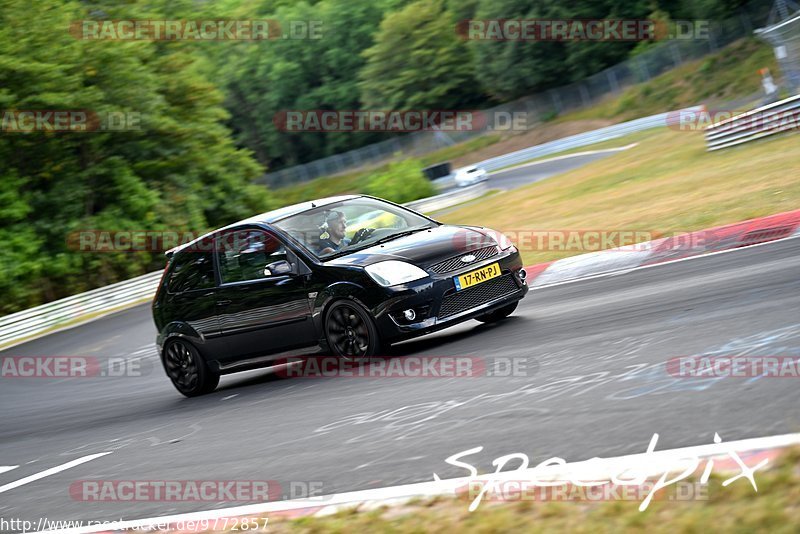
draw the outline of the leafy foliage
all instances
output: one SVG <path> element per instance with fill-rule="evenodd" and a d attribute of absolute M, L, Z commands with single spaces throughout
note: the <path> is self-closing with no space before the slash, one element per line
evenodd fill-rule
<path fill-rule="evenodd" d="M 152 230 L 160 228 L 201 231 L 267 208 L 272 204 L 265 189 L 249 184 L 261 171 L 247 151 L 236 148 L 223 122 L 228 116 L 222 106 L 223 95 L 197 71 L 197 57 L 174 43 L 84 41 L 67 34 L 70 22 L 86 16 L 79 4 L 48 0 L 30 3 L 5 2 L 0 17 L 0 110 L 89 110 L 102 118 L 108 112 L 128 113 L 140 119 L 140 128 L 129 131 L 3 133 L 0 139 L 0 156 L 4 163 L 0 176 L 0 237 L 5 245 L 0 250 L 0 291 L 4 296 L 0 311 L 8 312 L 152 270 L 164 264 L 161 254 L 120 252 L 87 254 L 70 249 L 65 241 L 68 233 L 87 229 L 116 230 Z"/>
<path fill-rule="evenodd" d="M 421 162 L 413 159 L 406 159 L 391 163 L 385 170 L 369 176 L 366 181 L 364 193 L 390 200 L 397 203 L 404 203 L 434 195 L 435 189 L 429 180 L 423 175 Z"/>

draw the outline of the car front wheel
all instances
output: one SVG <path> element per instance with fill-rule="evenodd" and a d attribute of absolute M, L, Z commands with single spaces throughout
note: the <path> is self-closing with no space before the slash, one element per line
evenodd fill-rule
<path fill-rule="evenodd" d="M 376 355 L 381 345 L 376 327 L 368 312 L 356 303 L 348 301 L 337 301 L 331 306 L 326 315 L 325 324 L 325 333 L 328 346 L 335 355 L 348 360 L 362 360 Z"/>

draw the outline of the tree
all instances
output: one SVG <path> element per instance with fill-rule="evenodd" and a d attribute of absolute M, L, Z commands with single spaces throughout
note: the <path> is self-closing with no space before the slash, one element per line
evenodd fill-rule
<path fill-rule="evenodd" d="M 320 38 L 279 39 L 262 42 L 237 43 L 224 54 L 215 54 L 214 59 L 220 79 L 226 81 L 224 88 L 227 94 L 226 106 L 232 113 L 231 125 L 236 131 L 238 142 L 254 151 L 260 161 L 272 167 L 287 166 L 319 158 L 373 142 L 383 138 L 367 133 L 289 133 L 279 130 L 273 120 L 276 115 L 287 110 L 355 110 L 361 107 L 357 85 L 357 74 L 365 62 L 359 53 L 371 45 L 373 36 L 389 1 L 355 2 L 348 0 L 323 0 L 312 6 L 302 2 L 270 12 L 258 13 L 255 17 L 276 19 L 284 30 L 289 29 L 289 21 L 319 21 Z"/>
<path fill-rule="evenodd" d="M 473 74 L 472 59 L 468 49 L 456 34 L 454 21 L 439 0 L 419 0 L 396 12 L 387 14 L 381 24 L 373 46 L 363 52 L 367 62 L 359 74 L 362 103 L 366 109 L 386 109 L 399 110 L 422 109 L 458 109 L 476 102 L 481 94 Z"/>
<path fill-rule="evenodd" d="M 222 94 L 198 72 L 197 59 L 185 43 L 95 41 L 78 39 L 68 33 L 71 22 L 89 17 L 81 4 L 54 0 L 31 2 L 5 0 L 0 15 L 0 110 L 87 110 L 102 121 L 112 112 L 140 120 L 122 131 L 66 132 L 4 132 L 0 138 L 0 157 L 4 163 L 0 176 L 0 224 L 5 245 L 0 251 L 0 291 L 4 296 L 0 311 L 7 312 L 136 275 L 163 266 L 162 253 L 85 253 L 67 247 L 69 232 L 91 229 L 116 230 L 153 230 L 165 228 L 199 232 L 272 207 L 267 191 L 250 183 L 261 171 L 248 152 L 236 148 L 223 122 L 227 119 Z M 129 8 L 123 16 L 109 7 L 101 18 L 134 18 L 138 15 Z"/>

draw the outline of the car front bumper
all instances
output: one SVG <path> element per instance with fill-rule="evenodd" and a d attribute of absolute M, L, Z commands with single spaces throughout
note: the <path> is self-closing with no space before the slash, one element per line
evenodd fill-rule
<path fill-rule="evenodd" d="M 491 312 L 520 300 L 525 296 L 529 289 L 526 283 L 520 255 L 513 249 L 449 273 L 434 276 L 419 283 L 405 286 L 372 311 L 381 338 L 387 342 L 392 343 L 434 332 Z M 502 275 L 459 291 L 455 289 L 454 277 L 487 266 L 498 262 Z M 406 320 L 401 313 L 412 308 L 418 316 L 412 321 Z"/>

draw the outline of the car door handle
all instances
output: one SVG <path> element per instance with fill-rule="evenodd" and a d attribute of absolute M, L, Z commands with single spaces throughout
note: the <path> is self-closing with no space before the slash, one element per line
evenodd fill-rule
<path fill-rule="evenodd" d="M 218 305 L 220 305 L 222 306 L 231 304 L 231 300 L 219 300 L 215 303 Z"/>

